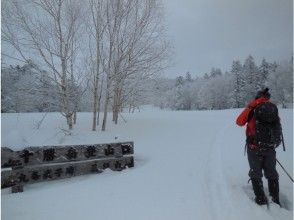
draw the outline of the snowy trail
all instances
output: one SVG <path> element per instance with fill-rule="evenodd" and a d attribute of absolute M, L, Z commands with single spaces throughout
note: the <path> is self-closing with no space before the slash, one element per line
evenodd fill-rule
<path fill-rule="evenodd" d="M 110 142 L 115 136 L 122 139 L 129 136 L 135 143 L 135 167 L 121 172 L 106 171 L 102 174 L 84 176 L 63 180 L 29 185 L 25 187 L 25 192 L 21 194 L 10 194 L 9 190 L 2 190 L 2 219 L 25 220 L 62 219 L 103 219 L 148 220 L 152 219 L 165 220 L 193 220 L 197 219 L 210 220 L 230 220 L 267 219 L 291 220 L 293 215 L 292 204 L 293 186 L 280 171 L 282 197 L 291 209 L 290 211 L 272 206 L 270 211 L 256 205 L 251 201 L 252 191 L 250 186 L 247 182 L 248 164 L 247 159 L 244 155 L 244 129 L 236 127 L 234 120 L 240 110 L 183 112 L 153 110 L 132 114 L 123 114 L 128 122 L 113 126 L 103 136 L 99 133 L 89 132 L 90 114 L 82 113 L 79 117 L 80 124 L 76 127 L 74 135 L 70 136 L 56 136 L 50 140 L 49 137 L 56 133 L 56 128 L 62 126 L 61 121 L 55 113 L 48 116 L 48 124 L 39 130 L 32 129 L 33 121 L 38 115 L 26 114 L 20 115 L 18 120 L 20 124 L 15 125 L 23 130 L 16 130 L 13 121 L 17 119 L 11 114 L 2 116 L 2 145 L 25 145 L 24 139 L 33 145 L 44 144 L 45 138 L 51 141 L 47 143 L 53 143 L 72 144 L 105 142 L 108 138 Z M 287 145 L 290 147 L 292 131 L 291 122 L 293 118 L 289 111 L 285 111 L 281 118 L 287 123 L 284 128 Z M 287 154 L 278 152 L 288 169 L 293 165 L 292 149 L 288 149 Z M 24 138 L 17 137 L 20 132 Z"/>
<path fill-rule="evenodd" d="M 217 133 L 215 138 L 213 142 L 209 153 L 210 157 L 207 167 L 207 174 L 208 182 L 210 182 L 209 187 L 210 197 L 212 206 L 211 209 L 213 214 L 214 219 L 219 219 L 220 216 L 222 216 L 222 219 L 240 219 L 237 217 L 232 215 L 232 211 L 234 208 L 233 202 L 229 191 L 228 184 L 223 172 L 223 165 L 221 159 L 221 149 L 224 149 L 226 143 L 223 140 L 228 131 L 228 125 L 224 125 L 224 128 Z"/>

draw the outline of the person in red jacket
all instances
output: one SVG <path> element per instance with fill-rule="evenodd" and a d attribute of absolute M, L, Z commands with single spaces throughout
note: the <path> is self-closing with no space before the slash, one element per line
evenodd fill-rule
<path fill-rule="evenodd" d="M 280 205 L 279 198 L 279 189 L 278 174 L 276 170 L 276 153 L 274 148 L 260 146 L 256 143 L 255 139 L 256 131 L 255 126 L 256 122 L 254 116 L 254 108 L 263 103 L 270 102 L 270 93 L 268 92 L 269 88 L 265 88 L 267 89 L 258 92 L 254 100 L 252 100 L 248 106 L 243 110 L 236 120 L 236 125 L 243 126 L 247 124 L 246 131 L 246 141 L 248 160 L 250 168 L 249 175 L 252 185 L 255 196 L 255 202 L 260 205 L 267 204 L 268 202 L 264 192 L 262 178 L 262 171 L 264 171 L 264 174 L 268 181 L 268 187 L 271 198 L 272 196 L 272 201 Z"/>

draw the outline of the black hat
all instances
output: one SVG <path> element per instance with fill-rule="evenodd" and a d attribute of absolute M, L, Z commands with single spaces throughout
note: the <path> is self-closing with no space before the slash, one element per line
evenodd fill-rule
<path fill-rule="evenodd" d="M 271 96 L 269 92 L 269 88 L 265 88 L 265 89 L 258 91 L 256 95 L 255 99 L 257 99 L 263 96 L 264 97 L 268 98 L 269 99 L 270 99 L 270 95 Z"/>

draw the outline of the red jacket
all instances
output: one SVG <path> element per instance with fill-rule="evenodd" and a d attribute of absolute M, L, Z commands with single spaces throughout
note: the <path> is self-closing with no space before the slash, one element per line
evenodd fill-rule
<path fill-rule="evenodd" d="M 254 137 L 256 133 L 255 124 L 256 123 L 255 118 L 250 115 L 254 113 L 252 111 L 258 104 L 269 102 L 269 99 L 265 98 L 266 97 L 262 97 L 252 101 L 241 113 L 238 117 L 236 121 L 236 124 L 240 126 L 244 126 L 247 122 L 246 134 L 247 138 L 250 137 Z M 248 120 L 249 118 L 249 122 Z"/>

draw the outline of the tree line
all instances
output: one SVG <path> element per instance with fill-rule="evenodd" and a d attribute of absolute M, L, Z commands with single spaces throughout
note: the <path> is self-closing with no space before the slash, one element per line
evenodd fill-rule
<path fill-rule="evenodd" d="M 243 63 L 238 60 L 233 61 L 230 71 L 223 72 L 217 68 L 212 68 L 210 73 L 206 73 L 201 77 L 192 78 L 189 72 L 182 76 L 178 76 L 175 80 L 161 78 L 154 87 L 154 96 L 153 103 L 161 108 L 169 108 L 175 110 L 206 110 L 221 109 L 240 108 L 245 106 L 255 97 L 256 92 L 266 87 L 270 88 L 271 97 L 272 101 L 280 105 L 285 108 L 293 104 L 293 58 L 288 61 L 278 63 L 276 62 L 268 62 L 264 58 L 258 66 L 253 58 L 250 54 Z"/>
<path fill-rule="evenodd" d="M 112 0 L 40 0 L 28 1 L 13 0 L 2 2 L 2 41 L 8 49 L 2 51 L 2 57 L 24 63 L 16 66 L 5 65 L 5 61 L 2 60 L 2 112 L 17 111 L 60 111 L 65 118 L 69 129 L 73 129 L 79 111 L 85 106 L 83 96 L 91 96 L 91 100 L 87 100 L 93 113 L 92 130 L 96 130 L 101 120 L 101 128 L 104 132 L 106 128 L 108 110 L 111 110 L 114 123 L 118 122 L 119 112 L 126 106 L 135 107 L 143 92 L 142 85 L 145 81 L 165 68 L 169 52 L 169 43 L 166 39 L 163 18 L 162 3 L 157 0 L 124 0 L 120 1 Z M 104 114 L 102 120 L 99 114 L 101 110 Z"/>

